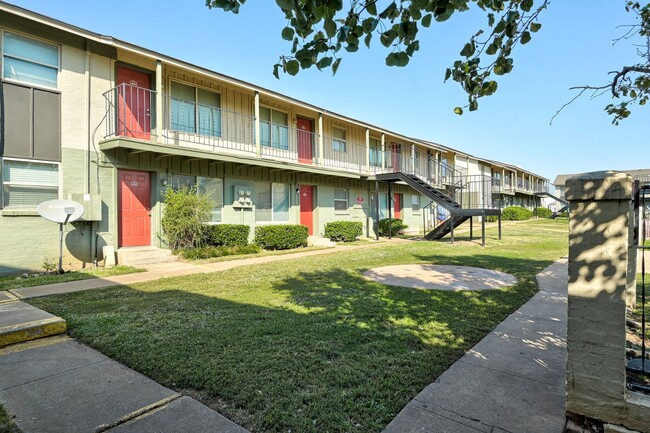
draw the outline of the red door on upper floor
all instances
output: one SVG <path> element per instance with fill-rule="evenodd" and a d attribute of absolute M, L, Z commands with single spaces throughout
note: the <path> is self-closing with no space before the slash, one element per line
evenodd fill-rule
<path fill-rule="evenodd" d="M 117 70 L 117 135 L 136 138 L 146 140 L 150 140 L 151 124 L 151 79 L 150 74 L 118 65 Z"/>
<path fill-rule="evenodd" d="M 401 214 L 403 203 L 402 194 L 400 193 L 394 193 L 393 196 L 394 209 L 394 213 L 393 217 L 397 219 L 401 219 L 402 218 L 402 214 Z"/>
<path fill-rule="evenodd" d="M 151 189 L 149 172 L 119 170 L 118 175 L 119 182 L 118 191 L 119 247 L 134 246 L 147 246 L 151 244 L 150 233 L 151 228 L 150 203 Z"/>
<path fill-rule="evenodd" d="M 391 143 L 391 168 L 392 166 L 394 172 L 396 172 L 400 171 L 400 145 L 398 144 L 393 143 L 392 145 Z"/>
<path fill-rule="evenodd" d="M 310 186 L 300 185 L 300 224 L 308 227 L 308 234 L 313 236 L 314 232 L 313 216 L 314 204 L 314 187 Z"/>
<path fill-rule="evenodd" d="M 298 117 L 297 120 L 297 135 L 298 157 L 298 162 L 306 164 L 312 164 L 313 156 L 313 130 L 311 120 Z"/>

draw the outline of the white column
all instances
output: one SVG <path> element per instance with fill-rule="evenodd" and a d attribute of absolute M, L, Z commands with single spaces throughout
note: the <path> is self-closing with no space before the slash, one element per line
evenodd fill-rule
<path fill-rule="evenodd" d="M 155 77 L 156 83 L 155 110 L 155 117 L 156 133 L 157 141 L 162 141 L 163 121 L 163 92 L 162 63 L 160 60 L 156 60 L 156 73 Z"/>
<path fill-rule="evenodd" d="M 318 157 L 319 165 L 324 165 L 324 141 L 323 120 L 323 114 L 318 112 Z"/>
<path fill-rule="evenodd" d="M 385 135 L 383 132 L 381 135 L 381 142 L 382 162 L 382 169 L 385 169 L 386 167 L 386 161 L 385 142 Z"/>
<path fill-rule="evenodd" d="M 369 128 L 366 128 L 365 133 L 365 142 L 366 146 L 365 161 L 367 172 L 370 173 L 370 132 Z"/>
<path fill-rule="evenodd" d="M 254 113 L 255 121 L 254 125 L 255 131 L 255 140 L 256 156 L 259 157 L 261 156 L 261 140 L 260 133 L 261 135 L 260 122 L 260 97 L 259 92 L 255 92 L 254 101 Z"/>

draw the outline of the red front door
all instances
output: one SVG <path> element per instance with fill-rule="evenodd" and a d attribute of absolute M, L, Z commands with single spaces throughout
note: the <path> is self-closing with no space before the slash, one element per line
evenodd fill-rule
<path fill-rule="evenodd" d="M 395 172 L 399 171 L 400 169 L 400 163 L 399 165 L 400 157 L 400 145 L 398 144 L 392 144 L 391 147 L 391 166 Z"/>
<path fill-rule="evenodd" d="M 298 117 L 297 120 L 297 135 L 298 157 L 299 163 L 311 164 L 313 157 L 313 144 L 312 123 L 310 120 Z"/>
<path fill-rule="evenodd" d="M 300 188 L 300 224 L 308 227 L 308 235 L 314 235 L 313 214 L 314 204 L 313 197 L 314 187 L 301 185 Z"/>
<path fill-rule="evenodd" d="M 149 140 L 151 129 L 151 76 L 147 73 L 131 69 L 121 66 L 117 66 L 117 102 L 118 106 L 117 125 L 117 135 Z"/>
<path fill-rule="evenodd" d="M 119 183 L 118 192 L 119 234 L 119 247 L 134 246 L 147 246 L 151 244 L 150 235 L 151 220 L 150 213 L 150 198 L 151 192 L 150 177 L 150 173 L 146 172 L 119 170 L 118 175 Z"/>
<path fill-rule="evenodd" d="M 399 219 L 403 218 L 402 217 L 401 213 L 402 209 L 402 194 L 400 193 L 394 193 L 393 197 L 394 205 L 394 218 Z"/>

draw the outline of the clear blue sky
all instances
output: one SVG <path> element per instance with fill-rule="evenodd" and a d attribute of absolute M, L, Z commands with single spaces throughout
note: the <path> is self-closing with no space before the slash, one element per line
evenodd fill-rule
<path fill-rule="evenodd" d="M 634 22 L 624 9 L 625 0 L 554 0 L 541 17 L 542 29 L 527 46 L 517 48 L 514 71 L 500 80 L 498 93 L 480 102 L 480 111 L 459 116 L 453 114 L 453 107 L 466 104 L 464 94 L 454 82 L 443 83 L 445 68 L 453 63 L 463 45 L 486 21 L 480 11 L 458 14 L 446 22 L 421 31 L 421 48 L 407 68 L 389 68 L 384 65 L 385 49 L 375 39 L 372 50 L 361 49 L 355 54 L 346 56 L 336 76 L 315 70 L 303 71 L 297 77 L 283 76 L 278 80 L 272 76 L 272 67 L 279 55 L 288 53 L 290 47 L 279 35 L 286 21 L 273 0 L 248 0 L 238 16 L 205 8 L 205 0 L 120 0 L 104 1 L 72 0 L 13 0 L 12 3 L 98 33 L 105 34 L 164 53 L 400 133 L 441 143 L 481 157 L 510 162 L 552 179 L 558 174 L 609 169 L 650 168 L 648 153 L 650 108 L 637 110 L 619 126 L 613 126 L 603 109 L 610 99 L 608 94 L 594 100 L 584 97 L 571 105 L 549 126 L 552 114 L 574 95 L 570 86 L 605 83 L 608 72 L 638 61 L 631 43 L 611 44 L 622 31 L 615 26 Z"/>

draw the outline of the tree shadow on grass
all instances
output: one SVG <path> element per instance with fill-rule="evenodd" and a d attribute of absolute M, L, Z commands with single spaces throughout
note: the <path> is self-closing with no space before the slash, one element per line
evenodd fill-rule
<path fill-rule="evenodd" d="M 535 292 L 534 273 L 548 262 L 521 259 L 501 258 L 502 270 L 515 274 L 521 281 L 512 288 L 475 292 L 444 292 L 392 287 L 368 281 L 361 276 L 363 269 L 332 269 L 299 273 L 291 277 L 271 281 L 269 292 L 260 294 L 272 300 L 230 300 L 218 273 L 171 279 L 129 287 L 112 288 L 31 300 L 33 304 L 65 318 L 72 336 L 171 388 L 197 390 L 209 397 L 221 400 L 222 413 L 253 431 L 346 432 L 372 432 L 382 430 L 414 396 Z M 455 257 L 431 255 L 415 257 L 422 261 L 455 264 Z M 462 257 L 462 262 L 480 266 L 495 258 L 476 255 Z"/>

